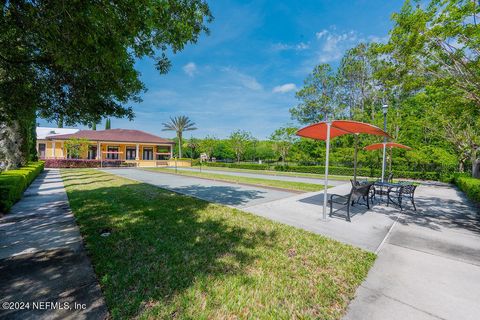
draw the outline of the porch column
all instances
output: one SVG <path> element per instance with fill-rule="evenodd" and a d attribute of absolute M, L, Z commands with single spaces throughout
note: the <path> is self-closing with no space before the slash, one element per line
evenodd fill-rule
<path fill-rule="evenodd" d="M 170 158 L 173 158 L 173 145 L 170 145 Z"/>
<path fill-rule="evenodd" d="M 135 160 L 140 160 L 139 153 L 139 145 L 137 142 L 136 147 L 136 156 Z"/>
<path fill-rule="evenodd" d="M 101 144 L 98 140 L 97 143 L 97 151 L 96 158 L 97 160 L 101 160 Z"/>
<path fill-rule="evenodd" d="M 55 158 L 55 141 L 52 141 L 52 157 Z"/>
<path fill-rule="evenodd" d="M 61 157 L 64 158 L 65 158 L 64 151 L 64 143 L 62 140 L 61 145 Z"/>

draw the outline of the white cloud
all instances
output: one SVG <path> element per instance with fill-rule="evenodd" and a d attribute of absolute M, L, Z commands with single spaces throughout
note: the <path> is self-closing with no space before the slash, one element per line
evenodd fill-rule
<path fill-rule="evenodd" d="M 244 87 L 252 90 L 257 91 L 263 90 L 263 86 L 257 81 L 255 77 L 242 73 L 233 68 L 229 67 L 225 67 L 227 68 L 222 68 L 222 71 L 229 73 L 232 77 L 233 82 L 238 82 Z"/>
<path fill-rule="evenodd" d="M 321 31 L 316 33 L 316 37 L 319 42 L 319 48 L 317 51 L 317 62 L 323 63 L 327 63 L 339 60 L 342 56 L 346 50 L 353 47 L 362 41 L 366 41 L 365 39 L 361 39 L 358 33 L 355 31 L 342 32 L 338 33 L 334 29 L 330 31 L 325 29 Z"/>
<path fill-rule="evenodd" d="M 194 62 L 190 62 L 183 66 L 183 70 L 188 76 L 193 77 L 198 71 L 196 64 Z"/>
<path fill-rule="evenodd" d="M 321 38 L 329 33 L 329 31 L 324 29 L 324 30 L 321 31 L 316 33 L 316 35 L 315 33 L 317 39 L 321 39 Z"/>
<path fill-rule="evenodd" d="M 289 83 L 274 87 L 272 91 L 274 93 L 286 93 L 288 92 L 297 90 L 297 88 L 295 84 L 293 83 Z"/>
<path fill-rule="evenodd" d="M 276 43 L 272 45 L 272 50 L 275 51 L 284 51 L 289 50 L 302 51 L 310 48 L 309 44 L 304 42 L 299 42 L 301 43 L 295 44 Z"/>

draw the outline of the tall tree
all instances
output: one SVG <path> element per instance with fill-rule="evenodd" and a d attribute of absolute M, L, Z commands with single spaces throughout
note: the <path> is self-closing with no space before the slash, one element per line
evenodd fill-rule
<path fill-rule="evenodd" d="M 394 26 L 388 46 L 392 55 L 398 63 L 394 67 L 414 79 L 428 81 L 451 79 L 451 85 L 460 91 L 465 98 L 470 100 L 480 107 L 480 51 L 480 29 L 479 23 L 480 5 L 477 1 L 467 0 L 431 0 L 423 5 L 412 5 L 411 1 L 407 0 L 399 13 L 393 14 Z"/>
<path fill-rule="evenodd" d="M 288 126 L 286 127 L 282 127 L 274 131 L 270 138 L 273 142 L 273 146 L 275 151 L 279 154 L 282 159 L 282 162 L 284 165 L 289 152 L 293 145 L 298 139 L 296 135 L 297 128 L 292 127 Z"/>
<path fill-rule="evenodd" d="M 301 101 L 297 106 L 290 109 L 290 111 L 292 118 L 299 121 L 300 123 L 307 124 L 326 120 L 332 117 L 335 111 L 335 99 L 336 77 L 330 65 L 326 64 L 320 64 L 314 68 L 311 74 L 310 73 L 304 82 L 304 86 L 296 94 L 296 98 Z"/>
<path fill-rule="evenodd" d="M 145 88 L 135 67 L 136 59 L 146 57 L 154 59 L 156 67 L 160 73 L 167 73 L 171 64 L 167 54 L 182 51 L 186 44 L 196 42 L 202 32 L 209 32 L 205 24 L 213 19 L 205 0 L 180 0 L 131 2 L 123 0 L 111 2 L 71 1 L 4 1 L 0 13 L 0 122 L 6 126 L 18 129 L 21 136 L 30 129 L 30 124 L 23 124 L 22 119 L 28 118 L 33 122 L 36 114 L 53 122 L 62 117 L 65 125 L 84 124 L 98 122 L 105 117 L 126 117 L 132 120 L 134 113 L 127 103 L 140 101 L 140 94 Z M 20 144 L 27 144 L 28 139 L 19 139 Z M 25 161 L 25 156 L 18 160 Z"/>
<path fill-rule="evenodd" d="M 105 124 L 105 130 L 110 130 L 111 128 L 111 122 L 110 118 L 107 118 Z"/>
<path fill-rule="evenodd" d="M 175 131 L 177 136 L 178 142 L 178 150 L 179 158 L 182 158 L 182 154 L 183 132 L 188 131 L 196 130 L 195 123 L 186 116 L 177 116 L 175 117 L 170 117 L 170 121 L 166 123 L 163 123 L 163 131 Z"/>
<path fill-rule="evenodd" d="M 209 159 L 211 158 L 216 147 L 218 142 L 218 140 L 216 137 L 212 136 L 207 136 L 199 142 L 199 147 L 201 151 L 202 152 L 206 154 L 208 160 Z"/>
<path fill-rule="evenodd" d="M 373 121 L 378 110 L 383 88 L 381 81 L 375 75 L 378 70 L 382 67 L 382 59 L 379 58 L 378 45 L 374 43 L 367 44 L 361 43 L 355 47 L 347 50 L 341 61 L 340 65 L 337 71 L 337 103 L 344 108 L 346 116 L 351 119 L 363 120 L 362 118 L 368 115 L 369 120 Z"/>
<path fill-rule="evenodd" d="M 241 162 L 240 161 L 253 140 L 251 133 L 243 130 L 235 130 L 229 137 L 229 142 L 230 146 L 234 152 L 236 157 L 237 162 Z"/>

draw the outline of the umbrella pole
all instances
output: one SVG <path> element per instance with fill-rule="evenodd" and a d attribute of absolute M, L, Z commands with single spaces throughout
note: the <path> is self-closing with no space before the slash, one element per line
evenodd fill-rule
<path fill-rule="evenodd" d="M 356 134 L 354 135 L 355 139 L 355 143 L 354 156 L 354 175 L 353 179 L 355 183 L 356 182 L 357 172 L 357 163 L 358 145 L 358 134 Z"/>
<path fill-rule="evenodd" d="M 386 165 L 386 141 L 384 141 L 383 146 L 383 155 L 382 168 L 382 172 L 381 181 L 384 182 L 385 173 Z M 387 139 L 385 138 L 384 138 L 385 140 Z"/>
<path fill-rule="evenodd" d="M 328 179 L 329 159 L 330 139 L 331 124 L 329 121 L 327 124 L 327 131 L 326 148 L 326 152 L 325 173 L 325 177 L 324 194 L 323 215 L 323 220 L 327 220 L 327 199 Z"/>

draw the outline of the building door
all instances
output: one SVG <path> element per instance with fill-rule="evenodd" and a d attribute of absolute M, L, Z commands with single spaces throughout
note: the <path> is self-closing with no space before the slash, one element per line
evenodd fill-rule
<path fill-rule="evenodd" d="M 43 159 L 45 158 L 46 148 L 46 144 L 44 143 L 39 143 L 39 151 L 38 149 L 39 154 L 39 158 Z"/>
<path fill-rule="evenodd" d="M 97 155 L 97 146 L 95 146 L 89 145 L 88 154 L 88 159 L 96 159 Z"/>
<path fill-rule="evenodd" d="M 136 148 L 134 147 L 127 147 L 126 150 L 126 160 L 135 160 L 136 158 Z"/>
<path fill-rule="evenodd" d="M 153 160 L 153 148 L 143 148 L 143 160 Z"/>

